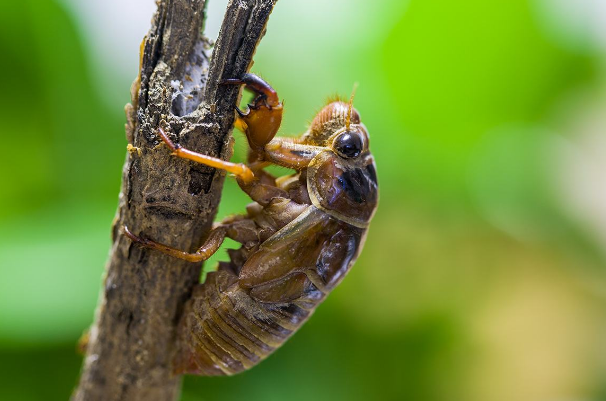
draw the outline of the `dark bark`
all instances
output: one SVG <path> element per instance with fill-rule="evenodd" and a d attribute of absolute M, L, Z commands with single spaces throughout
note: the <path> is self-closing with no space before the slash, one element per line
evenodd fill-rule
<path fill-rule="evenodd" d="M 130 146 L 124 166 L 118 211 L 113 227 L 113 244 L 94 324 L 91 330 L 79 386 L 73 396 L 73 400 L 175 400 L 179 396 L 181 379 L 172 375 L 172 359 L 176 349 L 176 329 L 184 303 L 199 280 L 201 266 L 137 247 L 121 231 L 125 224 L 136 234 L 185 250 L 193 251 L 202 243 L 212 224 L 220 198 L 224 175 L 219 171 L 170 156 L 170 151 L 159 140 L 156 129 L 161 126 L 182 144 L 193 150 L 227 159 L 232 155 L 231 131 L 234 119 L 234 107 L 239 97 L 239 87 L 219 85 L 221 79 L 239 77 L 249 69 L 254 52 L 276 0 L 231 0 L 210 63 L 208 57 L 208 44 L 201 33 L 204 16 L 204 0 L 161 0 L 144 43 L 140 78 L 134 83 L 132 105 L 127 105 L 127 138 Z"/>

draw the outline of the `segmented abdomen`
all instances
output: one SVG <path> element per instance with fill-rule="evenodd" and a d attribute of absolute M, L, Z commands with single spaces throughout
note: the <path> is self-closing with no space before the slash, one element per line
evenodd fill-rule
<path fill-rule="evenodd" d="M 257 364 L 282 344 L 306 321 L 316 307 L 306 303 L 305 308 L 294 303 L 264 303 L 253 299 L 238 285 L 237 277 L 229 272 L 220 270 L 208 274 L 205 283 L 197 287 L 184 312 L 184 320 L 180 327 L 181 354 L 176 358 L 175 369 L 177 374 L 185 373 L 211 376 L 236 374 Z"/>
<path fill-rule="evenodd" d="M 179 330 L 180 350 L 175 362 L 175 373 L 185 373 L 209 376 L 236 374 L 255 365 L 281 345 L 306 321 L 317 306 L 345 275 L 356 258 L 365 234 L 365 229 L 355 227 L 332 217 L 313 206 L 308 206 L 302 213 L 261 243 L 249 243 L 236 250 L 229 250 L 230 262 L 220 262 L 218 271 L 209 273 L 205 282 L 195 288 L 191 298 L 186 304 Z M 234 224 L 233 234 L 244 244 L 248 231 L 243 225 L 236 229 L 236 224 L 249 224 L 243 219 Z M 256 224 L 253 239 L 261 236 L 261 225 Z"/>

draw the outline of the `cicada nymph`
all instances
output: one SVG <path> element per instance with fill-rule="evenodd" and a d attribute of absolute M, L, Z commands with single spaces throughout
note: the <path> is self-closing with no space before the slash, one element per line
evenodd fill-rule
<path fill-rule="evenodd" d="M 257 95 L 245 112 L 239 110 L 236 125 L 245 132 L 250 147 L 247 165 L 232 163 L 187 150 L 174 143 L 160 127 L 158 132 L 164 142 L 177 156 L 233 173 L 240 187 L 254 202 L 248 206 L 246 214 L 228 218 L 215 226 L 197 253 L 187 253 L 135 235 L 125 227 L 125 234 L 139 245 L 193 262 L 204 261 L 218 250 L 226 236 L 242 244 L 238 250 L 228 250 L 230 261 L 220 263 L 217 271 L 208 273 L 205 283 L 197 285 L 186 305 L 179 328 L 180 347 L 174 366 L 174 372 L 211 376 L 236 374 L 254 366 L 285 342 L 309 317 L 326 296 L 346 275 L 361 251 L 368 227 L 378 203 L 378 186 L 374 159 L 369 150 L 369 135 L 353 105 L 353 95 L 349 102 L 331 101 L 316 115 L 307 131 L 298 138 L 274 137 L 281 123 L 282 104 L 271 86 L 255 75 L 246 74 L 239 79 L 224 80 L 224 84 L 243 84 Z M 277 178 L 262 169 L 273 164 L 296 170 L 294 174 Z"/>

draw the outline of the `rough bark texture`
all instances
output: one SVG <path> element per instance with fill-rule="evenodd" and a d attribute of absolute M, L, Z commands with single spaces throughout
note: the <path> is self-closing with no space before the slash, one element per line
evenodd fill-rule
<path fill-rule="evenodd" d="M 193 251 L 201 244 L 212 224 L 220 197 L 224 176 L 222 172 L 173 157 L 157 136 L 157 127 L 161 126 L 182 144 L 193 150 L 227 159 L 231 156 L 231 130 L 234 119 L 234 107 L 239 95 L 238 87 L 219 85 L 220 80 L 240 76 L 249 69 L 254 52 L 276 0 L 231 0 L 210 63 L 207 53 L 208 45 L 201 33 L 204 16 L 204 0 L 160 0 L 149 32 L 144 42 L 140 76 L 133 86 L 132 105 L 127 105 L 127 138 L 130 146 L 124 167 L 119 207 L 113 229 L 113 244 L 94 325 L 91 330 L 79 386 L 73 396 L 73 400 L 175 400 L 179 397 L 181 379 L 172 375 L 171 361 L 176 350 L 176 328 L 184 303 L 199 280 L 201 266 L 172 258 L 157 252 L 140 249 L 125 237 L 121 229 L 125 224 L 135 233 L 184 250 Z"/>

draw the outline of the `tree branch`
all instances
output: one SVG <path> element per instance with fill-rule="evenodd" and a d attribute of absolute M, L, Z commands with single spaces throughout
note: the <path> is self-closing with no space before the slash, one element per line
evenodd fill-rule
<path fill-rule="evenodd" d="M 176 328 L 184 303 L 199 280 L 201 266 L 172 258 L 160 253 L 137 248 L 120 230 L 125 224 L 134 232 L 180 249 L 192 251 L 199 246 L 211 227 L 220 198 L 224 175 L 219 171 L 169 156 L 168 148 L 159 145 L 158 126 L 179 137 L 180 143 L 193 150 L 227 159 L 231 156 L 231 131 L 234 120 L 234 107 L 239 97 L 239 87 L 220 85 L 221 79 L 238 77 L 248 71 L 255 50 L 276 0 L 231 0 L 209 65 L 207 40 L 200 34 L 204 18 L 204 0 L 160 0 L 151 28 L 142 45 L 141 74 L 133 86 L 132 104 L 126 106 L 129 149 L 124 167 L 119 205 L 112 232 L 113 244 L 94 325 L 91 330 L 79 386 L 73 396 L 73 400 L 176 400 L 180 391 L 180 378 L 172 375 L 171 361 L 176 349 Z"/>

